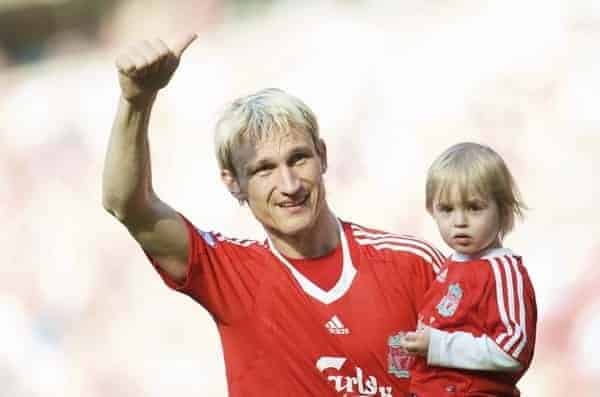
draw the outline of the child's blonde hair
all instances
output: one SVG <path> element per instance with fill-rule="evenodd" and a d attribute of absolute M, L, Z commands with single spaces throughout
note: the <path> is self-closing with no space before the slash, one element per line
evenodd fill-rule
<path fill-rule="evenodd" d="M 280 89 L 269 88 L 236 100 L 226 107 L 216 125 L 215 134 L 215 150 L 219 166 L 221 170 L 227 169 L 235 173 L 234 154 L 236 150 L 242 142 L 255 142 L 270 136 L 274 133 L 297 131 L 303 131 L 309 134 L 316 147 L 319 141 L 319 128 L 316 117 L 312 111 L 304 102 Z"/>
<path fill-rule="evenodd" d="M 476 194 L 488 199 L 493 199 L 498 206 L 500 218 L 500 230 L 499 234 L 500 240 L 514 228 L 515 217 L 522 218 L 526 208 L 513 177 L 502 158 L 488 146 L 467 142 L 453 145 L 441 154 L 429 168 L 426 185 L 426 207 L 429 212 L 433 213 L 433 203 L 436 197 L 449 195 L 450 186 L 457 186 L 464 202 L 468 201 L 470 195 Z"/>

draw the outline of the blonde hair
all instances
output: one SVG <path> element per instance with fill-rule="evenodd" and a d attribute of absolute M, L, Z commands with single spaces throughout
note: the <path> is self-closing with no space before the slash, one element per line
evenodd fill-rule
<path fill-rule="evenodd" d="M 269 88 L 238 99 L 227 105 L 216 125 L 215 132 L 215 148 L 217 160 L 221 170 L 227 169 L 235 173 L 234 154 L 242 142 L 257 142 L 274 134 L 296 131 L 303 131 L 309 134 L 316 147 L 319 141 L 319 129 L 316 117 L 312 111 L 304 102 L 280 89 Z"/>
<path fill-rule="evenodd" d="M 466 142 L 457 144 L 447 149 L 433 162 L 428 172 L 426 186 L 426 205 L 429 212 L 433 213 L 433 202 L 437 195 L 449 195 L 449 187 L 456 185 L 464 203 L 468 200 L 469 195 L 475 193 L 483 197 L 493 199 L 498 206 L 500 218 L 500 230 L 499 234 L 500 240 L 513 229 L 516 217 L 522 218 L 526 208 L 514 179 L 502 158 L 493 150 L 486 146 L 475 143 Z"/>

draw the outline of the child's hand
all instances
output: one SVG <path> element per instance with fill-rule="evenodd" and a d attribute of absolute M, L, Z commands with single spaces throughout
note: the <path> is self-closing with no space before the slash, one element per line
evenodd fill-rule
<path fill-rule="evenodd" d="M 414 332 L 408 332 L 403 338 L 401 342 L 402 347 L 409 353 L 418 355 L 427 356 L 429 345 L 429 327 L 423 327 Z"/>

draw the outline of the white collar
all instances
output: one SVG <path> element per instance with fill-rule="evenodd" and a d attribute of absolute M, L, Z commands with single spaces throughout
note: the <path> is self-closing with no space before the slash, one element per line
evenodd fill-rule
<path fill-rule="evenodd" d="M 322 303 L 327 304 L 331 303 L 343 296 L 349 289 L 356 274 L 356 270 L 351 258 L 348 242 L 341 223 L 336 217 L 342 250 L 342 272 L 337 282 L 333 288 L 328 291 L 322 289 L 302 274 L 278 251 L 267 233 L 267 239 L 269 247 L 274 256 L 289 269 L 291 273 L 305 293 L 306 293 Z"/>
<path fill-rule="evenodd" d="M 484 251 L 478 255 L 474 256 L 463 254 L 455 251 L 450 255 L 449 259 L 456 262 L 464 262 L 479 259 L 491 259 L 497 257 L 509 255 L 510 257 L 515 255 L 510 249 L 501 247 L 499 248 L 491 248 Z"/>

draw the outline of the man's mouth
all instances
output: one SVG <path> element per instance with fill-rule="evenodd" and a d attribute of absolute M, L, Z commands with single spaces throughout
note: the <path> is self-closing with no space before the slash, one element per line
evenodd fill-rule
<path fill-rule="evenodd" d="M 303 206 L 307 201 L 309 196 L 308 194 L 304 196 L 297 200 L 288 200 L 281 202 L 277 204 L 279 207 L 286 208 L 293 208 Z"/>

